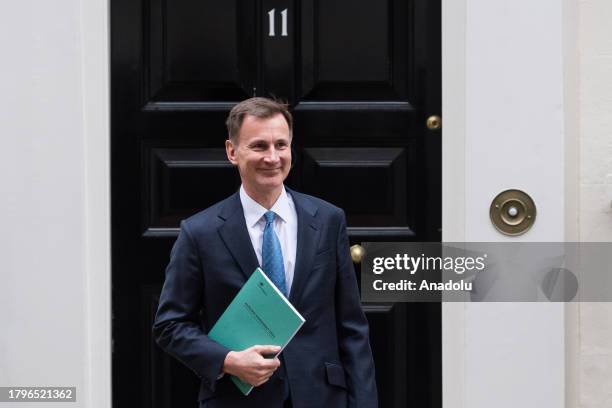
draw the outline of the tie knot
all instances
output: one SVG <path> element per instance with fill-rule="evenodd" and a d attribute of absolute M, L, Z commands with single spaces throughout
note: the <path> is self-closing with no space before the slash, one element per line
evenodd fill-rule
<path fill-rule="evenodd" d="M 267 211 L 264 215 L 265 218 L 267 223 L 268 224 L 272 223 L 276 214 L 272 211 Z"/>

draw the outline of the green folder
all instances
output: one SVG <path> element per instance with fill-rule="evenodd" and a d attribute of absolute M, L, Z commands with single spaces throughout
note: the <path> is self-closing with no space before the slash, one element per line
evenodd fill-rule
<path fill-rule="evenodd" d="M 240 351 L 255 345 L 275 345 L 280 346 L 282 351 L 303 324 L 305 320 L 263 272 L 260 268 L 257 268 L 215 324 L 207 336 L 213 340 L 233 351 Z M 249 384 L 232 375 L 232 380 L 244 395 L 248 395 L 254 387 Z"/>

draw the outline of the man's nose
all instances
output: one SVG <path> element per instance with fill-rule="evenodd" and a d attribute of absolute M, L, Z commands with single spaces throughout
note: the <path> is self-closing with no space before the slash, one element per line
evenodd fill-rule
<path fill-rule="evenodd" d="M 269 148 L 265 157 L 268 161 L 277 161 L 279 158 L 279 153 L 275 146 L 272 146 L 270 149 Z"/>

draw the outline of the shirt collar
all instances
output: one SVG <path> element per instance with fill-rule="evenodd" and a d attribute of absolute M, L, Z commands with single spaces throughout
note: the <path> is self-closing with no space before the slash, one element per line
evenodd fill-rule
<path fill-rule="evenodd" d="M 246 223 L 248 227 L 252 227 L 259 222 L 268 210 L 250 197 L 243 188 L 242 184 L 239 191 L 240 198 L 244 213 Z M 282 221 L 287 222 L 289 219 L 291 212 L 288 195 L 283 184 L 283 187 L 281 193 L 276 201 L 270 210 L 277 214 Z"/>

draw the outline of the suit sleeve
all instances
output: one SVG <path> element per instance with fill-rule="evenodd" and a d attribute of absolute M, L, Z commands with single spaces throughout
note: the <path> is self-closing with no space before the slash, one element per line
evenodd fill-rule
<path fill-rule="evenodd" d="M 171 252 L 170 261 L 167 267 L 165 282 L 160 297 L 159 305 L 153 327 L 153 331 L 157 344 L 165 351 L 180 361 L 195 372 L 198 377 L 214 392 L 216 381 L 222 371 L 224 359 L 230 350 L 208 338 L 201 327 L 199 315 L 203 302 L 204 284 L 202 266 L 195 244 L 186 223 L 182 221 L 180 232 Z"/>
<path fill-rule="evenodd" d="M 338 272 L 336 290 L 336 308 L 339 346 L 341 359 L 345 370 L 348 393 L 348 407 L 353 408 L 378 407 L 374 365 L 372 354 L 369 342 L 369 332 L 367 320 L 362 310 L 354 268 L 350 256 L 349 244 L 344 213 L 342 212 L 338 231 L 337 254 Z"/>

